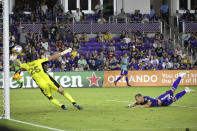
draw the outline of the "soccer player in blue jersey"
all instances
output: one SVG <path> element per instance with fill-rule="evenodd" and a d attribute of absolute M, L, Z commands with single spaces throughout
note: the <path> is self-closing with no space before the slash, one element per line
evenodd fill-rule
<path fill-rule="evenodd" d="M 164 106 L 168 106 L 172 104 L 174 102 L 175 102 L 186 94 L 187 93 L 194 92 L 196 91 L 191 89 L 187 87 L 186 86 L 184 90 L 178 93 L 174 96 L 174 94 L 182 78 L 183 77 L 189 73 L 185 72 L 182 72 L 184 73 L 180 73 L 180 74 L 176 81 L 174 81 L 172 88 L 164 93 L 164 94 L 161 95 L 157 98 L 155 98 L 147 96 L 142 96 L 142 94 L 139 94 L 141 93 L 135 95 L 136 102 L 134 104 L 130 104 L 125 107 L 128 108 L 133 108 L 131 107 L 140 108 L 155 107 Z"/>
<path fill-rule="evenodd" d="M 121 74 L 115 82 L 114 80 L 114 84 L 117 85 L 117 83 L 122 77 L 126 76 L 126 78 L 127 86 L 131 87 L 131 85 L 129 83 L 128 76 L 128 72 L 127 68 L 128 64 L 128 60 L 127 56 L 128 57 L 126 52 L 123 58 L 122 57 L 121 66 Z"/>

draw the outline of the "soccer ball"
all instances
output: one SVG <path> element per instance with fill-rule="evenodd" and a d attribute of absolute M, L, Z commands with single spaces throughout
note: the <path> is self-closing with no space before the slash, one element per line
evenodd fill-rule
<path fill-rule="evenodd" d="M 17 44 L 14 48 L 14 52 L 18 54 L 20 54 L 22 51 L 22 47 L 18 45 Z"/>

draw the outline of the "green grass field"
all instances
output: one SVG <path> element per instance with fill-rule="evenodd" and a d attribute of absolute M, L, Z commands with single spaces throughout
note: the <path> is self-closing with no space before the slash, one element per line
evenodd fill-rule
<path fill-rule="evenodd" d="M 69 111 L 62 110 L 49 102 L 39 89 L 11 89 L 11 118 L 14 119 L 36 124 L 42 125 L 63 130 L 70 131 L 128 131 L 132 130 L 136 131 L 143 131 L 147 130 L 154 131 L 185 131 L 187 127 L 191 131 L 197 131 L 197 93 L 193 93 L 187 94 L 182 98 L 171 106 L 167 107 L 150 108 L 142 109 L 132 108 L 128 109 L 123 107 L 129 103 L 123 101 L 134 100 L 133 96 L 140 92 L 145 95 L 156 97 L 163 93 L 171 87 L 146 87 L 140 88 L 134 87 L 132 88 L 69 88 L 64 90 L 69 92 L 78 103 L 84 107 L 84 110 L 80 111 L 75 108 L 62 96 L 54 92 L 54 97 L 58 99 L 69 107 Z M 5 125 L 11 128 L 15 129 L 27 131 L 45 131 L 49 129 L 41 128 L 6 120 L 0 120 L 1 125 Z M 178 92 L 183 90 L 183 87 L 179 87 Z M 115 101 L 108 101 L 110 100 L 117 100 Z M 190 87 L 194 89 L 196 87 Z"/>

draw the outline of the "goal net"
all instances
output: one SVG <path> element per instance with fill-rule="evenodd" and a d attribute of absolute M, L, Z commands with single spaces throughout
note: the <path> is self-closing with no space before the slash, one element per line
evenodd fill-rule
<path fill-rule="evenodd" d="M 9 5 L 8 0 L 0 0 L 0 119 L 10 119 L 10 87 L 9 70 Z"/>

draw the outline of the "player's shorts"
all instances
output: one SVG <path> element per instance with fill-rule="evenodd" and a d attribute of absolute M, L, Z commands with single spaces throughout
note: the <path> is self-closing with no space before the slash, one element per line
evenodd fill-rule
<path fill-rule="evenodd" d="M 60 86 L 59 82 L 58 84 L 49 74 L 49 79 L 48 80 L 44 79 L 42 79 L 44 80 L 37 83 L 42 92 L 46 97 L 50 98 L 52 96 L 51 89 L 55 91 L 57 91 Z"/>
<path fill-rule="evenodd" d="M 173 102 L 174 97 L 173 94 L 172 90 L 169 90 L 167 91 L 163 94 L 158 97 L 159 100 L 161 100 L 162 106 L 168 106 L 172 104 Z"/>
<path fill-rule="evenodd" d="M 128 73 L 128 71 L 126 70 L 121 70 L 121 75 L 127 75 Z"/>

